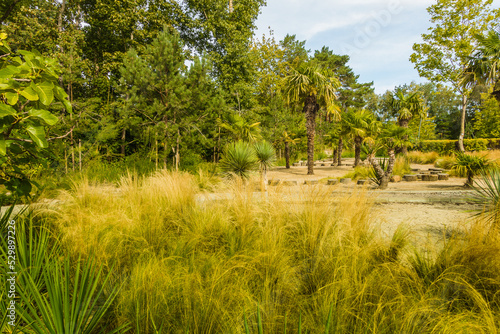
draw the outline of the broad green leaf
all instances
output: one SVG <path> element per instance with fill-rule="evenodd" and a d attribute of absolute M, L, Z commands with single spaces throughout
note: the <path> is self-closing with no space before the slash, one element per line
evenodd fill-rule
<path fill-rule="evenodd" d="M 20 70 L 18 67 L 10 65 L 8 65 L 0 70 L 0 78 L 9 78 L 16 74 L 20 72 Z"/>
<path fill-rule="evenodd" d="M 5 32 L 1 32 L 3 33 L 0 33 L 0 40 L 8 39 L 7 38 L 7 34 Z"/>
<path fill-rule="evenodd" d="M 15 105 L 17 102 L 19 97 L 18 93 L 14 92 L 7 92 L 6 91 L 5 96 L 7 100 L 8 104 L 13 105 Z"/>
<path fill-rule="evenodd" d="M 51 104 L 54 98 L 54 95 L 53 91 L 54 87 L 53 83 L 49 82 L 42 82 L 33 86 L 40 99 L 40 102 L 45 105 L 48 106 Z"/>
<path fill-rule="evenodd" d="M 15 109 L 11 106 L 3 103 L 0 103 L 0 118 L 10 115 L 14 115 L 17 113 Z"/>
<path fill-rule="evenodd" d="M 63 104 L 65 108 L 68 113 L 72 114 L 72 108 L 71 104 L 68 100 L 68 95 L 64 90 L 64 89 L 59 86 L 56 85 L 54 90 L 54 94 L 57 99 L 58 100 L 63 103 Z"/>
<path fill-rule="evenodd" d="M 45 132 L 43 126 L 37 126 L 30 124 L 26 125 L 26 129 L 28 132 L 31 138 L 35 143 L 37 145 L 42 148 L 45 148 L 49 146 L 45 137 Z"/>
<path fill-rule="evenodd" d="M 0 139 L 0 155 L 1 155 L 5 156 L 6 154 L 6 141 L 4 139 Z"/>
<path fill-rule="evenodd" d="M 42 119 L 49 125 L 53 125 L 57 123 L 58 122 L 58 118 L 50 113 L 48 110 L 40 109 L 33 109 L 28 112 L 29 115 L 33 117 L 37 117 Z"/>
<path fill-rule="evenodd" d="M 18 93 L 30 101 L 36 101 L 40 98 L 39 97 L 36 91 L 30 86 L 28 86 L 23 90 Z"/>

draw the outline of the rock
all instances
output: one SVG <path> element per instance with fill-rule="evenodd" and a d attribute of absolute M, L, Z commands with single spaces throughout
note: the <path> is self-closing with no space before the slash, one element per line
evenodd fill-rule
<path fill-rule="evenodd" d="M 418 180 L 422 180 L 422 176 L 427 174 L 416 174 Z"/>
<path fill-rule="evenodd" d="M 423 175 L 422 177 L 422 181 L 438 181 L 438 175 L 434 174 L 430 174 L 428 175 Z"/>
<path fill-rule="evenodd" d="M 438 175 L 438 179 L 441 180 L 449 180 L 449 174 L 443 173 L 439 174 Z"/>
<path fill-rule="evenodd" d="M 298 182 L 295 180 L 285 180 L 287 181 L 283 181 L 282 184 L 284 186 L 293 186 L 298 185 Z"/>
<path fill-rule="evenodd" d="M 293 163 L 293 166 L 296 167 L 300 166 L 300 164 L 298 163 Z"/>
<path fill-rule="evenodd" d="M 433 171 L 442 172 L 445 170 L 441 168 L 429 168 L 429 171 Z"/>
<path fill-rule="evenodd" d="M 443 173 L 440 171 L 430 171 L 430 174 L 437 175 Z"/>
<path fill-rule="evenodd" d="M 401 176 L 397 175 L 393 175 L 390 180 L 390 182 L 400 182 L 401 180 Z"/>
<path fill-rule="evenodd" d="M 321 166 L 326 166 L 326 164 L 324 163 L 322 163 Z"/>
<path fill-rule="evenodd" d="M 357 181 L 357 185 L 363 185 L 367 184 L 368 180 L 362 179 L 361 179 Z"/>
<path fill-rule="evenodd" d="M 340 178 L 340 183 L 347 184 L 351 182 L 351 178 L 342 178 L 341 180 Z"/>
<path fill-rule="evenodd" d="M 327 185 L 336 185 L 338 183 L 338 179 L 328 179 L 327 181 Z"/>
<path fill-rule="evenodd" d="M 407 174 L 403 176 L 403 179 L 408 182 L 418 181 L 417 180 L 417 176 L 415 175 Z"/>
<path fill-rule="evenodd" d="M 269 180 L 268 183 L 271 186 L 278 186 L 281 182 L 281 180 L 279 179 L 271 179 L 273 180 Z"/>
<path fill-rule="evenodd" d="M 306 180 L 305 179 L 304 184 L 309 185 L 314 185 L 318 184 L 318 180 Z"/>

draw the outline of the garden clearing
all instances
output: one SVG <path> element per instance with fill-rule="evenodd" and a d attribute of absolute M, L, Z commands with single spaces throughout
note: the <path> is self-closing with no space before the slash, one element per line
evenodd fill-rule
<path fill-rule="evenodd" d="M 358 186 L 355 181 L 345 184 L 339 184 L 332 186 L 325 186 L 327 179 L 340 178 L 352 170 L 353 159 L 343 159 L 343 166 L 330 166 L 331 162 L 324 166 L 315 167 L 314 171 L 315 175 L 307 175 L 307 166 L 287 168 L 278 166 L 268 173 L 269 180 L 296 181 L 300 186 L 307 180 L 316 180 L 321 181 L 319 187 L 331 187 L 333 194 L 351 193 L 354 191 L 366 188 L 370 195 L 374 197 L 376 203 L 375 208 L 376 221 L 384 235 L 390 238 L 402 223 L 410 235 L 408 239 L 415 245 L 425 243 L 430 240 L 434 242 L 450 236 L 454 231 L 458 231 L 467 226 L 467 224 L 481 208 L 471 203 L 470 198 L 474 191 L 464 188 L 465 178 L 456 178 L 452 177 L 448 180 L 424 182 L 425 181 L 390 183 L 386 190 L 375 190 L 370 186 Z M 427 165 L 411 164 L 412 169 L 426 170 L 435 166 Z"/>

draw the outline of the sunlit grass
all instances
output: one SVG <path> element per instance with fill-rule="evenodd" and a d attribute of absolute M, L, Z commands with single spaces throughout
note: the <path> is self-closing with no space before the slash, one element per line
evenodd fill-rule
<path fill-rule="evenodd" d="M 468 231 L 456 235 L 436 250 L 416 251 L 407 245 L 407 231 L 401 228 L 388 238 L 381 235 L 374 221 L 378 214 L 372 197 L 364 190 L 349 195 L 333 196 L 328 188 L 322 186 L 272 187 L 267 194 L 258 193 L 247 183 L 234 179 L 227 187 L 231 195 L 220 200 L 201 193 L 196 178 L 188 174 L 160 172 L 151 177 L 128 176 L 121 179 L 118 186 L 100 186 L 83 180 L 59 197 L 65 204 L 49 216 L 50 227 L 58 231 L 62 249 L 74 258 L 94 255 L 97 266 L 107 268 L 111 282 L 120 287 L 109 323 L 130 324 L 132 333 L 171 333 L 245 333 L 245 318 L 256 334 L 259 320 L 265 333 L 297 333 L 299 323 L 303 332 L 324 333 L 327 322 L 331 333 L 497 333 L 500 316 L 500 234 L 484 222 L 472 223 Z"/>

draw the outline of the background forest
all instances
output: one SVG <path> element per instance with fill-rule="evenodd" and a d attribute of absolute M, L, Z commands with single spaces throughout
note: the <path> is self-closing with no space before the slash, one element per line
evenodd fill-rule
<path fill-rule="evenodd" d="M 5 105 L 13 105 L 17 111 L 4 112 L 4 141 L 0 147 L 8 146 L 2 159 L 2 181 L 10 190 L 31 189 L 27 181 L 47 169 L 59 175 L 111 165 L 122 171 L 129 169 L 144 172 L 160 168 L 196 171 L 218 161 L 226 144 L 237 139 L 263 139 L 273 144 L 279 158 L 291 154 L 293 159 L 305 158 L 307 144 L 306 119 L 302 112 L 303 102 L 286 94 L 286 77 L 309 65 L 326 70 L 335 81 L 335 107 L 328 111 L 320 101 L 316 116 L 316 135 L 312 138 L 316 157 L 325 157 L 325 152 L 345 154 L 364 144 L 367 138 L 378 137 L 381 128 L 392 123 L 408 128 L 410 142 L 416 147 L 426 139 L 497 138 L 500 107 L 492 94 L 496 81 L 496 72 L 486 71 L 472 71 L 471 61 L 480 51 L 488 32 L 497 37 L 494 27 L 498 19 L 498 10 L 491 9 L 491 1 L 472 1 L 466 6 L 458 1 L 441 1 L 428 9 L 435 27 L 423 36 L 423 43 L 415 45 L 411 59 L 422 76 L 431 80 L 426 84 L 404 83 L 380 95 L 374 93 L 373 83 L 362 83 L 349 64 L 349 56 L 334 54 L 326 45 L 320 50 L 306 50 L 306 43 L 289 34 L 278 42 L 271 31 L 267 36 L 254 36 L 255 22 L 265 0 L 223 1 L 195 1 L 89 0 L 35 1 L 17 0 L 3 5 L 1 21 L 3 40 L 11 48 L 1 56 L 5 85 L 2 89 Z M 29 100 L 29 91 L 6 85 L 10 78 L 6 70 L 17 50 L 37 51 L 41 61 L 50 60 L 54 71 L 53 84 L 62 88 L 44 108 L 51 114 L 38 125 L 41 141 L 22 125 L 19 108 L 29 102 L 38 111 L 41 100 Z M 22 126 L 7 131 L 10 115 Z M 42 70 L 34 71 L 31 76 L 41 75 Z M 39 149 L 47 147 L 44 154 L 40 156 Z"/>

